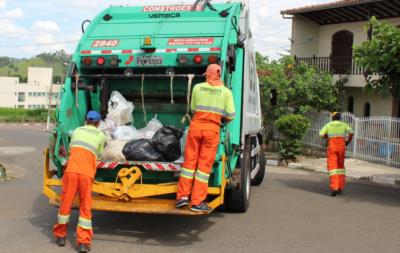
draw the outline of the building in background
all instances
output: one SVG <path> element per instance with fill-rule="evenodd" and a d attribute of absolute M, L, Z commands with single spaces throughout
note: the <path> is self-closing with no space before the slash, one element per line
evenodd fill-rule
<path fill-rule="evenodd" d="M 314 66 L 318 69 L 332 73 L 337 81 L 342 76 L 348 77 L 348 81 L 345 85 L 345 94 L 346 94 L 344 110 L 353 113 L 358 117 L 381 116 L 389 116 L 400 117 L 400 101 L 392 97 L 384 98 L 378 95 L 368 95 L 363 92 L 363 88 L 366 83 L 364 77 L 364 70 L 357 65 L 353 57 L 353 46 L 358 45 L 367 40 L 372 31 L 367 31 L 365 27 L 371 17 L 374 16 L 378 19 L 391 23 L 396 26 L 400 26 L 400 1 L 386 0 L 370 0 L 366 1 L 356 0 L 342 0 L 329 3 L 316 5 L 281 11 L 283 18 L 292 18 L 292 35 L 291 54 L 295 57 L 297 62 L 303 62 Z"/>
<path fill-rule="evenodd" d="M 51 99 L 51 107 L 55 107 L 58 102 L 58 95 L 61 85 L 57 84 L 52 85 L 53 73 L 53 68 L 46 68 L 28 67 L 28 83 L 19 83 L 19 78 L 15 77 L 0 77 L 0 107 L 7 108 L 20 108 L 31 109 L 48 108 Z"/>

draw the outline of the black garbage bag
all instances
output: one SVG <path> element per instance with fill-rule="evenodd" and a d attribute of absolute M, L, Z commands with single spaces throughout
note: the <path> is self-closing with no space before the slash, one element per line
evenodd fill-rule
<path fill-rule="evenodd" d="M 170 126 L 164 126 L 156 132 L 152 139 L 153 144 L 157 151 L 162 154 L 165 159 L 170 162 L 176 161 L 181 155 L 181 149 L 180 140 L 183 135 L 183 131 L 174 127 Z"/>
<path fill-rule="evenodd" d="M 125 157 L 127 161 L 161 161 L 159 162 L 165 161 L 164 157 L 155 149 L 151 140 L 145 139 L 137 139 L 139 140 L 134 140 L 127 143 L 124 147 L 122 152 Z"/>

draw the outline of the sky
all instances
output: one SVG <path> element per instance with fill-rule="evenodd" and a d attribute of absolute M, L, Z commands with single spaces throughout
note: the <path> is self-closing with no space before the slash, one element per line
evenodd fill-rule
<path fill-rule="evenodd" d="M 73 53 L 81 35 L 81 22 L 86 19 L 91 19 L 104 9 L 111 5 L 152 5 L 173 4 L 177 3 L 192 4 L 195 0 L 111 0 L 107 1 L 91 0 L 0 0 L 0 56 L 4 56 L 20 58 L 27 58 L 45 52 L 53 52 L 60 49 L 64 49 L 69 53 Z M 334 0 L 250 0 L 251 16 L 250 20 L 255 42 L 256 50 L 272 59 L 277 59 L 282 54 L 288 54 L 290 43 L 289 39 L 291 35 L 291 20 L 283 19 L 279 12 L 282 10 L 320 3 L 332 2 Z"/>

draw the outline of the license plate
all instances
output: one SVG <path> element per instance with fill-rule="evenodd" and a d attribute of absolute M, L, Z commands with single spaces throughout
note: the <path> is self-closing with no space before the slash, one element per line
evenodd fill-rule
<path fill-rule="evenodd" d="M 163 63 L 163 59 L 162 57 L 154 56 L 138 56 L 136 61 L 137 65 L 162 65 Z"/>

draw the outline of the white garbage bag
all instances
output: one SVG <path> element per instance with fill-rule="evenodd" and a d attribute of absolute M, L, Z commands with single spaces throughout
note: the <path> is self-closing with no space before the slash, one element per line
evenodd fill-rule
<path fill-rule="evenodd" d="M 116 126 L 116 122 L 109 116 L 107 116 L 107 118 L 103 120 L 100 121 L 99 129 L 106 135 L 107 140 L 113 140 L 112 135 L 115 130 Z"/>
<path fill-rule="evenodd" d="M 157 118 L 157 114 L 155 117 L 151 119 L 145 127 L 139 130 L 139 132 L 143 135 L 145 139 L 152 139 L 156 132 L 163 127 L 163 125 Z"/>
<path fill-rule="evenodd" d="M 118 91 L 113 91 L 111 95 L 110 99 L 108 103 L 108 114 L 107 116 L 113 118 L 111 119 L 115 120 L 117 126 L 123 126 L 129 123 L 133 123 L 133 115 L 132 115 L 134 108 L 134 104 L 133 106 L 132 102 L 128 102 Z"/>
<path fill-rule="evenodd" d="M 135 127 L 131 126 L 118 126 L 113 133 L 113 137 L 115 140 L 126 141 L 130 141 L 143 138 L 143 134 L 140 133 Z"/>
<path fill-rule="evenodd" d="M 124 162 L 126 161 L 125 157 L 122 152 L 123 149 L 127 142 L 128 141 L 124 141 L 117 140 L 113 141 L 108 141 L 103 154 L 102 161 L 107 162 Z"/>

